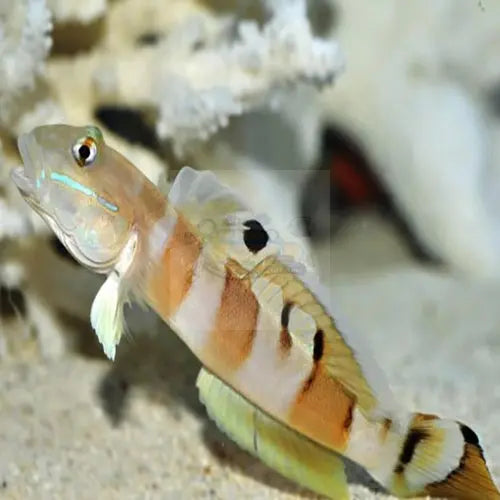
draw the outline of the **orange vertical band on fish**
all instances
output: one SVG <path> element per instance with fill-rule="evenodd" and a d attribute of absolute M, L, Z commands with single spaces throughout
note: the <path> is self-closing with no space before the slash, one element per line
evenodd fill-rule
<path fill-rule="evenodd" d="M 157 308 L 162 316 L 168 318 L 177 310 L 191 287 L 195 267 L 201 252 L 201 243 L 192 233 L 182 217 L 178 217 L 177 222 L 160 258 L 160 265 L 154 267 L 159 269 L 152 274 L 148 284 L 149 294 L 153 297 Z"/>
<path fill-rule="evenodd" d="M 259 305 L 249 286 L 248 280 L 239 279 L 232 273 L 230 269 L 226 268 L 225 284 L 210 339 L 210 356 L 214 359 L 220 359 L 221 364 L 225 365 L 225 371 L 235 371 L 251 353 L 253 341 L 255 337 Z"/>
<path fill-rule="evenodd" d="M 500 499 L 477 435 L 465 423 L 407 411 L 396 403 L 379 368 L 366 351 L 366 340 L 357 338 L 348 328 L 340 328 L 329 300 L 309 266 L 286 253 L 297 246 L 284 241 L 212 174 L 183 167 L 166 197 L 138 169 L 107 145 L 97 127 L 42 126 L 19 138 L 19 148 L 25 165 L 12 171 L 12 178 L 25 200 L 44 219 L 72 255 L 87 268 L 108 275 L 91 306 L 91 323 L 106 354 L 113 359 L 124 328 L 122 308 L 129 299 L 148 303 L 179 335 L 203 364 L 197 382 L 201 400 L 218 426 L 242 447 L 284 475 L 317 492 L 339 500 L 350 498 L 342 463 L 337 452 L 358 463 L 392 493 L 401 497 L 430 496 L 467 500 Z"/>

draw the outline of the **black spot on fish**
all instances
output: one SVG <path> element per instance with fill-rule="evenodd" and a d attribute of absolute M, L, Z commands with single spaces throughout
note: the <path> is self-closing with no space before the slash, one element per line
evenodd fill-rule
<path fill-rule="evenodd" d="M 474 445 L 479 445 L 479 439 L 476 433 L 469 427 L 463 424 L 460 424 L 460 429 L 464 438 L 465 442 Z"/>
<path fill-rule="evenodd" d="M 11 318 L 17 315 L 26 316 L 26 305 L 24 295 L 20 289 L 2 286 L 0 288 L 0 316 L 6 319 Z"/>
<path fill-rule="evenodd" d="M 315 335 L 314 338 L 313 356 L 313 360 L 316 362 L 320 360 L 322 358 L 324 350 L 324 333 L 322 330 L 318 330 Z"/>
<path fill-rule="evenodd" d="M 287 328 L 288 328 L 290 313 L 291 309 L 293 305 L 291 302 L 286 302 L 283 308 L 281 315 L 281 323 L 282 327 Z"/>
<path fill-rule="evenodd" d="M 398 461 L 398 464 L 395 469 L 395 473 L 402 473 L 405 467 L 412 459 L 418 444 L 428 438 L 429 434 L 425 431 L 421 429 L 413 429 L 409 431 Z"/>
<path fill-rule="evenodd" d="M 263 249 L 268 244 L 269 236 L 265 230 L 260 223 L 256 220 L 247 220 L 243 225 L 247 228 L 244 232 L 244 242 L 247 247 L 252 253 L 256 253 Z"/>
<path fill-rule="evenodd" d="M 469 427 L 464 424 L 460 424 L 460 429 L 464 438 L 464 440 L 466 443 L 476 447 L 480 454 L 480 455 L 484 457 L 483 452 L 483 450 L 480 444 L 479 439 L 476 433 Z"/>
<path fill-rule="evenodd" d="M 281 315 L 281 325 L 282 327 L 280 333 L 280 346 L 283 352 L 285 353 L 289 351 L 292 345 L 292 338 L 290 334 L 288 329 L 290 313 L 291 309 L 294 305 L 290 302 L 286 302 L 283 308 Z"/>

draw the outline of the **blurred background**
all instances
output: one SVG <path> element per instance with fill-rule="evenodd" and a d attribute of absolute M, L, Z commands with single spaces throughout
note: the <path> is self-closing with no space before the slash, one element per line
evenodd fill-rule
<path fill-rule="evenodd" d="M 130 337 L 122 341 L 114 365 L 105 360 L 89 324 L 90 305 L 103 279 L 80 268 L 20 197 L 9 179 L 9 171 L 20 162 L 16 145 L 17 135 L 45 123 L 97 124 L 107 140 L 156 183 L 170 182 L 183 165 L 212 170 L 241 194 L 256 211 L 269 217 L 280 231 L 300 239 L 347 321 L 365 337 L 400 400 L 410 408 L 453 417 L 469 423 L 479 433 L 494 477 L 500 481 L 500 306 L 500 5 L 493 0 L 93 0 L 0 0 L 0 498 L 299 498 L 310 494 L 287 482 L 226 440 L 206 417 L 193 386 L 200 364 L 167 327 L 148 311 L 129 310 Z M 389 498 L 356 469 L 352 471 L 352 491 L 356 498 Z"/>

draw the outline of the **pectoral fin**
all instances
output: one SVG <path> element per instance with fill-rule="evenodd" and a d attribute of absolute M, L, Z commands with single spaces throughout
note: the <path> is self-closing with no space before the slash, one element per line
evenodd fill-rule
<path fill-rule="evenodd" d="M 118 275 L 113 271 L 107 278 L 105 282 L 99 290 L 93 302 L 91 310 L 91 323 L 105 354 L 109 359 L 114 360 L 117 346 L 124 330 L 123 307 L 124 300 L 120 290 L 120 281 Z"/>
<path fill-rule="evenodd" d="M 132 265 L 136 250 L 137 242 L 137 235 L 133 232 L 129 238 L 127 243 L 123 249 L 118 260 L 94 299 L 91 309 L 91 323 L 107 357 L 114 361 L 116 347 L 119 343 L 125 328 L 123 309 L 125 303 L 127 303 L 127 288 L 124 284 L 125 280 Z"/>
<path fill-rule="evenodd" d="M 344 469 L 344 465 L 339 456 L 280 423 L 260 410 L 215 376 L 202 368 L 198 376 L 197 383 L 201 400 L 204 404 L 210 417 L 217 423 L 218 427 L 240 446 L 286 477 L 316 492 L 338 500 L 346 500 L 350 499 Z"/>

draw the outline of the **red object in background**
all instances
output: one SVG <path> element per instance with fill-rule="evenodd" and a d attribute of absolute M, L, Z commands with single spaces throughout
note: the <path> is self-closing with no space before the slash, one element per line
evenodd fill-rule
<path fill-rule="evenodd" d="M 338 191 L 342 192 L 346 201 L 355 206 L 376 204 L 381 197 L 381 193 L 379 188 L 370 176 L 366 172 L 355 158 L 345 155 L 340 152 L 339 154 L 334 154 L 331 159 L 330 168 L 330 175 L 331 183 L 335 185 Z"/>
<path fill-rule="evenodd" d="M 346 134 L 333 127 L 329 127 L 324 130 L 322 138 L 322 144 L 321 169 L 328 169 L 330 173 L 331 191 L 334 195 L 332 202 L 332 208 L 350 209 L 362 206 L 375 206 L 380 205 L 385 206 L 387 197 L 384 189 L 378 180 L 370 166 L 362 149 Z"/>
<path fill-rule="evenodd" d="M 391 222 L 415 258 L 422 262 L 437 264 L 441 261 L 423 245 L 390 193 L 378 177 L 362 147 L 353 137 L 340 128 L 330 124 L 323 129 L 321 140 L 321 154 L 315 170 L 304 189 L 301 202 L 305 230 L 310 236 L 319 238 L 334 235 L 348 217 L 359 208 L 374 210 Z M 322 171 L 330 177 L 329 189 L 322 176 Z M 325 204 L 329 205 L 327 209 L 331 214 L 329 218 L 325 213 Z"/>

